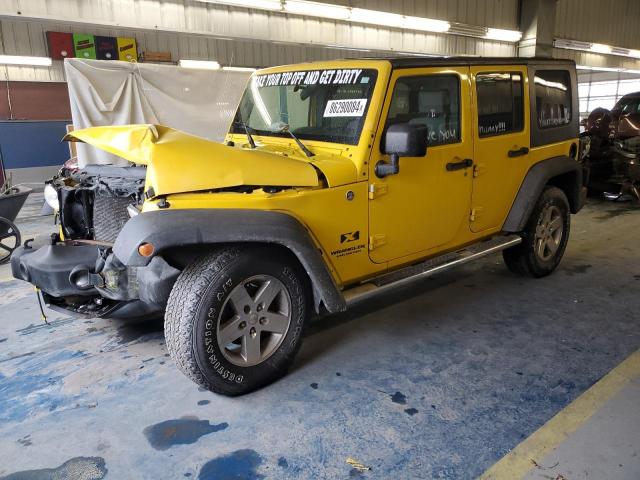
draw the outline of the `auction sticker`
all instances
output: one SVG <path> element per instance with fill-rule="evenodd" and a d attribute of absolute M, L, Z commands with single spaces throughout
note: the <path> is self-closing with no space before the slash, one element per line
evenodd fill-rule
<path fill-rule="evenodd" d="M 363 116 L 367 102 L 367 99 L 344 99 L 342 100 L 332 100 L 328 101 L 324 112 L 324 117 L 359 117 Z"/>

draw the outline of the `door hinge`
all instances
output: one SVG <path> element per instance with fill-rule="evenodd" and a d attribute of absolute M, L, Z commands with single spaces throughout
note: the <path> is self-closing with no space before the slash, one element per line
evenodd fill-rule
<path fill-rule="evenodd" d="M 369 249 L 370 251 L 381 246 L 386 244 L 386 235 L 384 234 L 375 234 L 369 237 Z"/>
<path fill-rule="evenodd" d="M 485 173 L 486 169 L 486 167 L 484 164 L 480 164 L 476 163 L 475 165 L 474 163 L 473 173 L 473 177 L 475 178 L 484 173 Z"/>
<path fill-rule="evenodd" d="M 471 210 L 469 218 L 471 222 L 477 221 L 480 216 L 481 218 L 483 210 L 483 207 L 473 207 Z"/>
<path fill-rule="evenodd" d="M 388 187 L 386 183 L 380 183 L 376 184 L 369 184 L 368 197 L 371 201 L 372 200 L 386 194 L 388 191 Z"/>

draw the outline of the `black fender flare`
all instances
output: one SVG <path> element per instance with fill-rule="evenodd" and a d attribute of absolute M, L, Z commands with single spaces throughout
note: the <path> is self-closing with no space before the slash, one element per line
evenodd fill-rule
<path fill-rule="evenodd" d="M 186 209 L 182 210 L 160 210 L 142 213 L 134 217 L 127 222 L 117 237 L 113 247 L 114 255 L 126 266 L 147 266 L 153 257 L 143 257 L 138 252 L 138 247 L 143 243 L 150 243 L 154 248 L 154 256 L 171 247 L 205 244 L 254 243 L 270 243 L 283 246 L 294 254 L 309 276 L 312 286 L 316 311 L 321 301 L 330 313 L 346 310 L 346 302 L 329 271 L 321 252 L 314 243 L 308 231 L 296 218 L 281 212 L 246 209 Z"/>
<path fill-rule="evenodd" d="M 566 174 L 570 174 L 560 186 L 568 197 L 572 213 L 577 213 L 584 204 L 586 191 L 583 187 L 582 172 L 582 165 L 573 158 L 566 156 L 557 156 L 534 164 L 527 173 L 522 183 L 503 226 L 503 232 L 519 232 L 523 230 L 536 203 L 545 186 L 549 183 L 553 184 L 554 177 L 564 176 Z"/>

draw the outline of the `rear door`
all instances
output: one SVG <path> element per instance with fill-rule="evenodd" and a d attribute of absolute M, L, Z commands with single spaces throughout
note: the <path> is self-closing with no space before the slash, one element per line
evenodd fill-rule
<path fill-rule="evenodd" d="M 474 174 L 470 221 L 470 228 L 474 233 L 501 227 L 506 217 L 528 167 L 528 157 L 530 145 L 530 135 L 528 125 L 529 111 L 527 73 L 526 66 L 472 66 L 474 117 L 473 123 L 474 151 Z"/>

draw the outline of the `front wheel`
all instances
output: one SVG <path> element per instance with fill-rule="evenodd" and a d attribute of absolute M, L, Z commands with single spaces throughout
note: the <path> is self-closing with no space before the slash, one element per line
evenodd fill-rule
<path fill-rule="evenodd" d="M 522 233 L 523 239 L 521 244 L 503 251 L 503 258 L 509 269 L 515 273 L 538 277 L 546 276 L 553 272 L 562 258 L 568 241 L 570 229 L 570 209 L 568 201 L 563 191 L 557 187 L 547 186 L 540 196 Z"/>
<path fill-rule="evenodd" d="M 232 247 L 221 249 L 202 258 L 186 268 L 175 283 L 168 302 L 165 318 L 165 336 L 169 352 L 181 371 L 198 384 L 214 392 L 227 395 L 244 394 L 272 382 L 286 372 L 299 348 L 306 321 L 309 301 L 304 274 L 293 259 L 285 252 L 258 247 L 240 248 Z"/>

